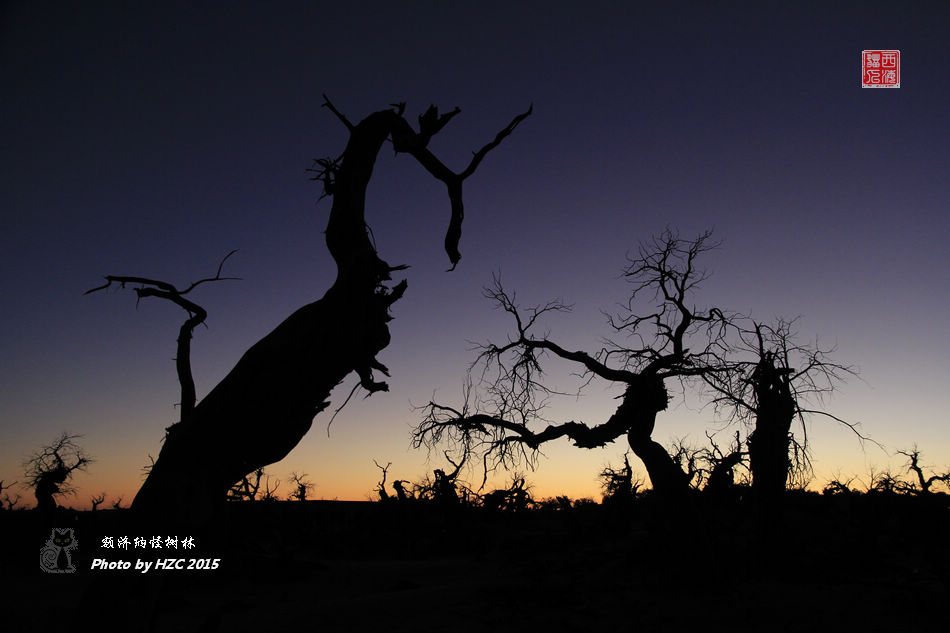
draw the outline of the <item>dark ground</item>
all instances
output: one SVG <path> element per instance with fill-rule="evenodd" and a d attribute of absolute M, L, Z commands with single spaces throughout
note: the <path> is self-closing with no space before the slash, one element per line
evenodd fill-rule
<path fill-rule="evenodd" d="M 96 630 L 261 632 L 305 629 L 309 631 L 592 631 L 606 629 L 628 631 L 912 631 L 917 633 L 950 631 L 950 512 L 946 495 L 923 499 L 908 496 L 799 494 L 791 498 L 770 528 L 759 514 L 738 505 L 710 510 L 701 499 L 688 514 L 670 518 L 644 499 L 627 512 L 600 506 L 506 514 L 420 504 L 325 502 L 230 503 L 212 528 L 137 526 L 128 511 L 63 512 L 54 519 L 56 527 L 73 527 L 79 546 L 72 553 L 75 574 L 48 574 L 39 570 L 39 553 L 53 525 L 26 511 L 0 513 L 0 532 L 5 552 L 0 568 L 4 631 L 47 631 L 89 622 Z M 216 570 L 90 570 L 94 558 L 154 561 L 166 557 L 221 560 Z M 195 536 L 195 550 L 103 549 L 102 537 Z"/>

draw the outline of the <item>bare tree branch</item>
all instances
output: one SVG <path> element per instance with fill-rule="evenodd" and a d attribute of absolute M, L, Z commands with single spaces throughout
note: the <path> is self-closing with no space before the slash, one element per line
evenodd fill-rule
<path fill-rule="evenodd" d="M 294 491 L 288 496 L 288 500 L 306 501 L 310 492 L 315 488 L 315 484 L 309 480 L 309 476 L 305 473 L 292 472 L 291 479 L 295 487 Z"/>
<path fill-rule="evenodd" d="M 93 495 L 95 496 L 90 497 L 91 509 L 92 511 L 96 511 L 98 506 L 102 504 L 105 500 L 105 492 L 103 492 L 98 495 Z"/>
<path fill-rule="evenodd" d="M 181 290 L 168 282 L 142 277 L 109 275 L 105 277 L 106 283 L 85 292 L 86 295 L 109 287 L 114 283 L 119 284 L 121 288 L 125 288 L 126 284 L 136 284 L 140 286 L 134 289 L 137 296 L 137 302 L 146 297 L 156 297 L 170 301 L 185 310 L 189 315 L 180 328 L 177 344 L 176 368 L 181 390 L 181 398 L 180 402 L 182 419 L 188 417 L 194 409 L 196 401 L 196 389 L 190 362 L 191 341 L 194 329 L 208 318 L 204 308 L 183 296 L 202 284 L 217 281 L 240 280 L 236 277 L 222 277 L 221 272 L 224 264 L 238 249 L 233 249 L 220 262 L 215 276 L 198 280 Z"/>
<path fill-rule="evenodd" d="M 703 378 L 714 394 L 712 404 L 729 419 L 754 424 L 755 429 L 748 438 L 754 489 L 774 500 L 782 493 L 791 477 L 808 478 L 811 472 L 806 417 L 817 415 L 829 418 L 847 427 L 862 441 L 875 442 L 861 433 L 856 423 L 849 422 L 820 408 L 826 396 L 834 391 L 846 377 L 858 375 L 856 369 L 832 359 L 833 348 L 822 348 L 818 342 L 801 343 L 795 327 L 798 319 L 778 319 L 772 324 L 761 323 L 746 317 L 736 317 L 731 323 L 736 335 L 733 345 L 734 358 L 727 366 L 727 371 L 708 374 Z M 800 436 L 792 432 L 791 425 L 797 419 L 800 426 Z"/>
<path fill-rule="evenodd" d="M 82 435 L 63 432 L 51 443 L 34 452 L 23 463 L 28 486 L 35 489 L 44 483 L 55 482 L 56 486 L 51 494 L 71 494 L 76 491 L 67 482 L 74 472 L 86 470 L 89 464 L 95 462 L 86 453 L 76 440 L 82 437 Z"/>
<path fill-rule="evenodd" d="M 941 482 L 950 488 L 950 471 L 943 473 L 934 474 L 928 477 L 924 473 L 923 468 L 920 464 L 920 453 L 916 445 L 910 451 L 898 450 L 897 453 L 908 458 L 906 466 L 909 471 L 914 473 L 917 479 L 917 487 L 913 489 L 920 494 L 930 494 L 933 484 L 937 482 Z"/>
<path fill-rule="evenodd" d="M 230 372 L 197 404 L 187 386 L 183 391 L 181 421 L 169 427 L 156 463 L 132 504 L 143 513 L 167 516 L 171 506 L 175 515 L 208 517 L 214 504 L 225 498 L 232 485 L 257 469 L 283 459 L 311 428 L 315 416 L 330 407 L 329 394 L 353 371 L 359 376 L 359 385 L 371 393 L 387 390 L 386 382 L 375 379 L 376 371 L 388 376 L 388 370 L 376 357 L 390 343 L 391 306 L 404 295 L 407 285 L 404 279 L 390 288 L 393 272 L 407 268 L 403 265 L 392 266 L 381 258 L 366 219 L 366 194 L 381 147 L 389 140 L 396 151 L 410 153 L 423 167 L 448 186 L 452 212 L 445 246 L 453 266 L 458 262 L 462 215 L 461 181 L 472 172 L 453 173 L 427 147 L 429 140 L 459 114 L 458 108 L 442 114 L 432 106 L 421 115 L 416 131 L 404 117 L 405 103 L 372 113 L 355 124 L 325 96 L 323 105 L 349 132 L 345 147 L 339 157 L 316 160 L 311 170 L 332 202 L 323 238 L 336 266 L 337 276 L 323 297 L 301 307 L 245 352 Z M 171 286 L 144 285 L 155 296 L 182 299 Z M 496 135 L 496 141 L 483 148 L 482 157 L 506 134 Z M 509 133 L 527 113 L 504 129 Z M 198 323 L 202 315 L 189 311 Z M 193 311 L 195 306 L 178 303 Z M 188 384 L 183 372 L 181 383 Z"/>
<path fill-rule="evenodd" d="M 655 489 L 684 490 L 688 480 L 667 452 L 651 438 L 656 414 L 667 408 L 668 394 L 663 381 L 671 377 L 686 380 L 726 370 L 728 316 L 718 309 L 700 310 L 689 304 L 691 294 L 706 275 L 695 267 L 695 258 L 713 247 L 706 232 L 693 241 L 684 241 L 669 230 L 641 248 L 640 257 L 631 261 L 625 272 L 635 286 L 625 314 L 608 320 L 615 330 L 644 345 L 629 347 L 610 342 L 599 354 L 568 350 L 546 336 L 537 339 L 532 331 L 542 316 L 570 310 L 569 306 L 557 300 L 523 310 L 495 274 L 484 295 L 513 319 L 515 331 L 504 344 L 487 343 L 477 346 L 478 354 L 468 373 L 481 367 L 480 386 L 483 394 L 472 398 L 472 382 L 466 384 L 464 403 L 460 409 L 434 402 L 420 408 L 424 417 L 414 431 L 413 445 L 431 449 L 445 441 L 462 457 L 480 455 L 485 475 L 500 466 L 509 469 L 523 462 L 532 467 L 542 444 L 564 437 L 580 448 L 602 447 L 625 435 L 635 453 L 646 465 Z M 548 397 L 561 394 L 544 382 L 542 364 L 546 352 L 582 367 L 588 383 L 594 376 L 626 388 L 617 411 L 604 423 L 591 425 L 576 421 L 552 423 L 541 416 Z M 653 290 L 654 311 L 642 314 L 633 305 L 634 299 L 647 289 Z M 643 334 L 646 327 L 652 329 L 652 335 Z"/>
<path fill-rule="evenodd" d="M 426 146 L 432 134 L 415 134 L 407 125 L 395 127 L 392 136 L 394 149 L 411 153 L 429 173 L 446 185 L 451 206 L 451 216 L 444 243 L 445 249 L 452 264 L 449 271 L 454 270 L 461 257 L 458 249 L 464 215 L 464 207 L 462 193 L 462 182 L 473 174 L 487 153 L 499 145 L 516 128 L 519 123 L 532 114 L 534 106 L 530 106 L 528 110 L 514 117 L 510 123 L 496 135 L 495 139 L 484 146 L 475 153 L 467 168 L 459 173 L 453 172 L 428 150 Z M 437 124 L 433 124 L 433 128 L 439 129 L 461 111 L 457 108 L 450 113 L 439 118 Z M 437 116 L 437 110 L 433 110 L 434 106 L 427 113 L 430 118 Z"/>
<path fill-rule="evenodd" d="M 355 126 L 335 107 L 326 94 L 323 94 L 324 102 L 321 106 L 327 108 L 345 125 L 348 130 L 352 132 Z"/>

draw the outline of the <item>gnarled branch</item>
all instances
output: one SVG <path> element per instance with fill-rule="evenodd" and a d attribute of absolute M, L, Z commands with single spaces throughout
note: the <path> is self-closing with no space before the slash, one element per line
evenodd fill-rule
<path fill-rule="evenodd" d="M 109 288 L 114 282 L 124 289 L 128 283 L 139 285 L 134 290 L 137 297 L 137 302 L 146 297 L 155 297 L 170 301 L 185 310 L 189 315 L 180 328 L 177 343 L 176 368 L 181 390 L 181 418 L 184 419 L 193 412 L 196 402 L 196 389 L 190 362 L 191 341 L 194 329 L 199 325 L 204 323 L 207 318 L 206 310 L 184 296 L 202 284 L 217 281 L 240 280 L 236 277 L 221 277 L 224 263 L 238 250 L 234 248 L 220 262 L 214 277 L 200 279 L 181 290 L 167 282 L 144 277 L 107 275 L 105 284 L 86 291 L 85 295 Z"/>

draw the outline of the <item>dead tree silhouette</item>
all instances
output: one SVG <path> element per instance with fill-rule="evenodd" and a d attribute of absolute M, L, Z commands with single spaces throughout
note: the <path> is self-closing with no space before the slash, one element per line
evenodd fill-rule
<path fill-rule="evenodd" d="M 91 496 L 90 499 L 91 507 L 91 511 L 95 512 L 97 510 L 98 506 L 102 504 L 105 500 L 106 495 L 104 491 L 98 495 Z"/>
<path fill-rule="evenodd" d="M 642 483 L 639 479 L 635 479 L 633 470 L 629 462 L 629 453 L 624 453 L 623 467 L 615 468 L 608 463 L 598 475 L 603 492 L 603 505 L 625 508 L 631 506 Z"/>
<path fill-rule="evenodd" d="M 703 492 L 707 496 L 722 498 L 729 494 L 735 486 L 735 469 L 740 464 L 747 453 L 743 451 L 738 430 L 735 434 L 735 445 L 727 452 L 723 452 L 710 434 L 706 432 L 711 446 L 703 452 L 703 460 L 709 465 Z"/>
<path fill-rule="evenodd" d="M 520 473 L 514 473 L 507 488 L 501 489 L 496 489 L 481 495 L 481 507 L 490 512 L 525 512 L 529 506 L 535 504 L 529 492 L 531 487 Z"/>
<path fill-rule="evenodd" d="M 0 501 L 0 512 L 5 508 L 2 504 L 6 504 L 5 510 L 13 510 L 20 498 L 19 494 L 12 498 L 10 497 L 9 493 L 4 493 L 5 490 L 8 490 L 19 483 L 15 481 L 10 484 L 4 484 L 4 480 L 0 480 L 0 494 L 3 494 L 3 498 Z"/>
<path fill-rule="evenodd" d="M 75 489 L 68 483 L 76 471 L 84 471 L 92 461 L 76 441 L 81 436 L 64 432 L 50 444 L 33 453 L 24 463 L 25 472 L 28 486 L 32 487 L 37 501 L 36 509 L 42 513 L 52 513 L 56 508 L 55 496 L 74 493 Z"/>
<path fill-rule="evenodd" d="M 376 491 L 380 502 L 388 502 L 391 498 L 385 488 L 388 472 L 393 462 L 388 462 L 385 467 L 381 466 L 378 461 L 374 460 L 374 464 L 381 470 L 382 477 L 380 481 L 377 485 Z"/>
<path fill-rule="evenodd" d="M 753 491 L 769 497 L 780 496 L 785 489 L 788 476 L 792 466 L 789 454 L 791 439 L 790 432 L 797 406 L 791 389 L 790 380 L 793 368 L 776 366 L 776 353 L 761 347 L 760 358 L 749 378 L 753 391 L 755 402 L 756 426 L 748 440 Z"/>
<path fill-rule="evenodd" d="M 359 385 L 370 394 L 389 389 L 385 382 L 374 379 L 374 371 L 388 376 L 388 370 L 375 356 L 389 344 L 389 308 L 404 294 L 408 283 L 404 280 L 390 287 L 385 284 L 406 265 L 391 266 L 378 256 L 364 213 L 366 191 L 378 153 L 388 139 L 397 153 L 411 154 L 424 169 L 446 185 L 452 211 L 444 245 L 453 269 L 460 259 L 459 246 L 463 216 L 462 184 L 474 173 L 487 154 L 498 145 L 531 113 L 531 108 L 516 117 L 474 155 L 463 171 L 453 172 L 427 148 L 431 138 L 461 111 L 457 108 L 443 115 L 432 105 L 418 119 L 418 132 L 404 119 L 405 103 L 377 112 L 354 124 L 325 97 L 324 105 L 346 128 L 350 136 L 341 157 L 315 160 L 313 178 L 323 184 L 323 195 L 333 198 L 324 240 L 337 266 L 337 279 L 321 299 L 300 308 L 244 354 L 232 370 L 188 413 L 167 429 L 161 451 L 132 505 L 139 513 L 193 519 L 207 517 L 216 504 L 223 501 L 232 485 L 254 470 L 283 459 L 309 430 L 315 415 L 327 408 L 330 392 L 352 371 L 360 377 Z"/>
<path fill-rule="evenodd" d="M 463 405 L 459 409 L 433 402 L 421 408 L 424 416 L 414 431 L 413 446 L 433 448 L 445 441 L 464 456 L 479 453 L 486 473 L 500 466 L 509 469 L 526 460 L 531 465 L 541 444 L 564 437 L 580 448 L 602 447 L 625 435 L 633 452 L 644 463 L 656 494 L 666 498 L 680 497 L 689 490 L 688 477 L 662 445 L 652 439 L 656 416 L 668 407 L 667 380 L 691 380 L 726 369 L 725 352 L 728 317 L 716 308 L 701 310 L 693 307 L 691 294 L 708 275 L 696 267 L 698 257 L 716 246 L 707 231 L 693 240 L 684 240 L 670 229 L 641 246 L 638 257 L 629 261 L 624 273 L 634 286 L 624 312 L 607 320 L 616 334 L 628 336 L 634 346 L 611 343 L 597 354 L 568 350 L 546 337 L 536 339 L 531 331 L 544 314 L 571 309 L 558 300 L 526 310 L 521 309 L 496 276 L 484 295 L 513 318 L 516 330 L 505 345 L 484 344 L 473 366 L 485 366 L 485 395 L 473 398 L 468 384 Z M 541 381 L 542 359 L 549 354 L 583 367 L 589 383 L 594 377 L 625 387 L 620 406 L 606 422 L 592 426 L 576 421 L 551 424 L 539 429 L 532 426 L 541 423 L 545 397 L 554 392 Z M 634 305 L 645 294 L 652 295 L 653 307 L 641 312 Z"/>
<path fill-rule="evenodd" d="M 909 472 L 913 472 L 916 477 L 916 482 L 909 482 L 905 487 L 907 491 L 915 494 L 928 495 L 933 493 L 932 488 L 935 483 L 939 482 L 950 489 L 950 471 L 931 474 L 929 477 L 925 475 L 923 468 L 920 464 L 920 452 L 916 445 L 910 450 L 898 450 L 897 454 L 901 455 L 907 458 L 906 467 Z"/>
<path fill-rule="evenodd" d="M 464 456 L 457 464 L 446 451 L 444 455 L 446 459 L 454 468 L 450 473 L 443 469 L 437 468 L 433 470 L 433 475 L 431 480 L 427 477 L 421 482 L 415 486 L 419 498 L 429 500 L 444 506 L 452 506 L 460 504 L 459 486 L 462 485 L 466 498 L 468 498 L 467 487 L 461 482 L 459 477 L 466 460 Z"/>
<path fill-rule="evenodd" d="M 10 497 L 9 493 L 5 493 L 2 500 L 3 503 L 6 504 L 6 510 L 11 511 L 16 508 L 17 504 L 20 500 L 21 496 L 22 495 L 18 494 L 14 497 Z"/>
<path fill-rule="evenodd" d="M 310 492 L 315 488 L 315 484 L 309 480 L 308 475 L 304 473 L 299 474 L 292 471 L 291 478 L 291 482 L 295 489 L 287 497 L 287 501 L 306 501 Z"/>
<path fill-rule="evenodd" d="M 392 484 L 397 496 L 397 500 L 401 502 L 406 502 L 415 498 L 405 487 L 412 482 L 404 480 L 394 480 Z"/>
<path fill-rule="evenodd" d="M 228 493 L 228 500 L 242 500 L 253 501 L 257 500 L 262 482 L 266 482 L 270 478 L 270 474 L 265 474 L 264 468 L 259 468 L 253 472 L 243 477 L 242 480 L 234 484 Z M 268 484 L 265 483 L 265 489 Z"/>
<path fill-rule="evenodd" d="M 858 431 L 858 426 L 819 408 L 825 396 L 833 392 L 846 377 L 858 375 L 854 368 L 840 363 L 832 358 L 833 349 L 820 347 L 818 343 L 801 343 L 794 328 L 796 320 L 779 319 L 772 325 L 752 321 L 751 326 L 741 326 L 736 318 L 738 339 L 733 348 L 751 358 L 732 360 L 730 371 L 707 374 L 705 380 L 715 393 L 714 404 L 731 419 L 745 421 L 754 425 L 747 442 L 753 493 L 759 500 L 773 503 L 782 496 L 791 477 L 803 484 L 811 472 L 804 421 L 808 415 L 825 416 L 851 429 L 861 441 L 870 440 Z M 800 440 L 791 430 L 796 418 L 801 424 Z"/>

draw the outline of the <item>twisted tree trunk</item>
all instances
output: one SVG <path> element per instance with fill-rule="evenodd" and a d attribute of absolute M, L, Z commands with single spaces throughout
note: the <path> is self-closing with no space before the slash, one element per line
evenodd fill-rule
<path fill-rule="evenodd" d="M 756 425 L 748 441 L 753 490 L 760 501 L 776 503 L 784 494 L 791 465 L 789 457 L 790 439 L 790 430 L 797 408 L 789 383 L 789 369 L 775 366 L 775 356 L 768 352 L 763 354 L 751 378 L 756 393 Z"/>
<path fill-rule="evenodd" d="M 445 167 L 426 147 L 430 138 L 458 113 L 458 109 L 440 116 L 434 106 L 419 118 L 420 131 L 416 133 L 402 116 L 404 107 L 376 112 L 354 126 L 328 102 L 324 103 L 351 132 L 341 160 L 324 160 L 318 177 L 333 200 L 325 240 L 338 268 L 337 280 L 321 299 L 299 309 L 245 353 L 228 375 L 179 422 L 169 428 L 160 453 L 132 505 L 137 512 L 181 519 L 200 519 L 208 515 L 215 504 L 224 500 L 229 488 L 248 473 L 284 458 L 310 429 L 314 416 L 329 406 L 328 395 L 350 372 L 358 372 L 361 386 L 371 393 L 388 390 L 385 382 L 374 381 L 373 370 L 389 375 L 376 356 L 389 342 L 389 307 L 402 296 L 407 286 L 405 279 L 391 288 L 385 285 L 395 270 L 376 254 L 364 218 L 365 194 L 379 150 L 389 137 L 396 151 L 410 153 L 434 176 L 447 184 L 453 213 L 445 246 L 454 267 L 459 258 L 457 246 L 461 230 L 462 213 L 461 182 L 473 172 L 486 153 L 499 144 L 531 110 L 518 116 L 475 156 L 466 170 L 457 174 Z"/>
<path fill-rule="evenodd" d="M 676 463 L 665 448 L 652 438 L 656 415 L 667 408 L 668 395 L 661 379 L 653 376 L 642 378 L 628 387 L 624 400 L 614 415 L 624 417 L 628 430 L 627 437 L 631 448 L 646 468 L 654 491 L 664 498 L 677 499 L 688 492 L 689 484 L 687 476 Z"/>

